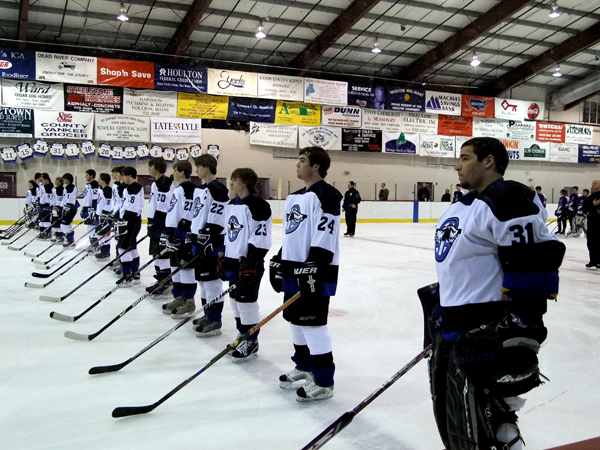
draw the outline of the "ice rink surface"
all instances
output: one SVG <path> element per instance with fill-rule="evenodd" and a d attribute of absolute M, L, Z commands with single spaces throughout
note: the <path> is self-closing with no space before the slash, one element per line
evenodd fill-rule
<path fill-rule="evenodd" d="M 31 277 L 34 266 L 24 254 L 0 246 L 0 277 L 3 285 L 0 300 L 0 450 L 96 450 L 235 449 L 266 450 L 301 449 L 335 419 L 352 409 L 420 352 L 422 345 L 422 312 L 415 290 L 436 280 L 433 252 L 435 224 L 358 224 L 356 238 L 341 238 L 339 293 L 331 301 L 330 322 L 336 367 L 335 396 L 329 400 L 306 404 L 297 403 L 295 392 L 279 389 L 277 377 L 293 368 L 291 339 L 287 322 L 277 315 L 260 330 L 258 359 L 242 364 L 233 364 L 227 355 L 155 410 L 144 415 L 115 419 L 110 416 L 116 406 L 140 406 L 154 403 L 216 356 L 237 334 L 228 300 L 224 310 L 223 335 L 207 339 L 196 338 L 190 323 L 117 373 L 87 375 L 90 367 L 124 362 L 177 323 L 160 311 L 164 299 L 146 299 L 91 342 L 72 341 L 62 335 L 67 330 L 87 334 L 96 332 L 146 292 L 144 288 L 152 283 L 153 267 L 143 271 L 141 285 L 119 290 L 75 323 L 55 321 L 48 316 L 51 310 L 75 317 L 114 286 L 116 278 L 108 269 L 61 303 L 40 302 L 39 295 L 62 296 L 103 266 L 91 256 L 44 289 L 24 289 L 24 282 L 44 283 L 50 281 Z M 520 415 L 520 425 L 528 450 L 539 450 L 600 435 L 600 294 L 600 273 L 584 271 L 587 260 L 586 239 L 566 238 L 567 252 L 562 269 L 559 301 L 550 303 L 545 319 L 550 334 L 540 353 L 541 370 L 551 381 L 525 395 L 528 400 Z M 354 418 L 353 422 L 323 448 L 327 449 L 442 450 L 430 403 L 426 363 L 421 362 Z M 267 278 L 263 279 L 260 298 L 261 316 L 265 317 L 281 304 L 281 295 L 273 292 Z M 274 243 L 268 258 L 280 247 L 282 227 L 274 224 Z M 37 240 L 24 250 L 37 254 L 49 244 Z M 142 264 L 149 259 L 146 241 L 141 246 Z M 456 267 L 456 276 L 462 276 L 460 267 Z"/>

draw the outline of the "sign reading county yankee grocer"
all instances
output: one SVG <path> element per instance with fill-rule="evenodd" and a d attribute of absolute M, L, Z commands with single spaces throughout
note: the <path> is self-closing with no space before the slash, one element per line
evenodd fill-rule
<path fill-rule="evenodd" d="M 61 111 L 35 111 L 35 138 L 62 139 L 74 139 L 81 140 L 93 138 L 94 113 L 67 112 Z"/>

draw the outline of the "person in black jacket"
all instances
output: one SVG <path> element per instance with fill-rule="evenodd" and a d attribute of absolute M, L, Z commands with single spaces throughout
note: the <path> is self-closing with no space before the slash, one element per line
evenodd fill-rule
<path fill-rule="evenodd" d="M 357 218 L 357 207 L 361 200 L 360 193 L 356 190 L 354 181 L 349 181 L 348 186 L 348 191 L 344 194 L 343 209 L 345 216 L 347 232 L 343 235 L 349 237 L 353 237 L 355 233 L 356 222 Z"/>
<path fill-rule="evenodd" d="M 586 197 L 583 204 L 583 211 L 587 216 L 587 244 L 590 260 L 588 264 L 586 264 L 586 269 L 591 270 L 596 270 L 600 269 L 600 180 L 594 180 L 592 183 L 592 189 L 593 193 Z"/>

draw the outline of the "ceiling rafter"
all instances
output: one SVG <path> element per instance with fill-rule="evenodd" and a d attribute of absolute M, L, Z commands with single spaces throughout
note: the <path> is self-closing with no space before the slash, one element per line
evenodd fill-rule
<path fill-rule="evenodd" d="M 213 0 L 194 0 L 169 43 L 165 49 L 165 53 L 174 55 L 173 61 L 177 60 L 177 56 L 181 55 L 189 43 L 191 35 L 206 12 Z"/>
<path fill-rule="evenodd" d="M 17 33 L 18 45 L 18 49 L 24 49 L 26 44 L 27 36 L 28 18 L 30 5 L 28 0 L 20 0 L 19 8 L 18 29 Z"/>

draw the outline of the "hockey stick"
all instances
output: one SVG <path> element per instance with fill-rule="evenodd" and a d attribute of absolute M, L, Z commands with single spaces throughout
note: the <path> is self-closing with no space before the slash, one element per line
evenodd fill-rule
<path fill-rule="evenodd" d="M 134 247 L 148 237 L 147 235 L 138 240 L 135 244 L 130 246 L 127 250 L 107 263 L 95 273 L 89 277 L 80 284 L 65 295 L 61 297 L 39 296 L 41 301 L 55 302 L 60 302 L 64 300 L 90 281 L 103 271 L 110 266 L 123 255 L 133 250 Z"/>
<path fill-rule="evenodd" d="M 85 341 L 90 341 L 94 339 L 142 301 L 159 288 L 161 287 L 177 273 L 181 270 L 185 268 L 197 258 L 197 256 L 188 261 L 184 266 L 178 268 L 168 276 L 157 286 L 150 292 L 148 292 L 140 297 L 114 318 L 103 327 L 95 333 L 87 335 L 82 334 L 69 331 L 64 332 L 64 336 L 70 339 Z"/>
<path fill-rule="evenodd" d="M 150 412 L 163 403 L 172 396 L 209 368 L 224 356 L 236 348 L 239 343 L 248 339 L 251 335 L 255 333 L 275 316 L 289 306 L 302 295 L 298 292 L 284 303 L 251 329 L 238 339 L 228 345 L 208 363 L 197 371 L 191 376 L 178 385 L 159 400 L 151 405 L 128 407 L 118 407 L 113 410 L 112 416 L 116 418 L 133 415 L 144 414 Z"/>
<path fill-rule="evenodd" d="M 8 238 L 5 234 L 10 234 L 14 235 L 14 230 L 16 229 L 20 229 L 21 226 L 26 223 L 29 216 L 26 212 L 24 215 L 19 218 L 12 224 L 7 228 L 4 230 L 0 231 L 0 239 L 4 239 Z"/>
<path fill-rule="evenodd" d="M 51 245 L 46 248 L 41 252 L 35 255 L 30 253 L 24 252 L 25 256 L 33 258 L 32 259 L 32 261 L 36 258 L 40 256 L 53 247 L 58 244 L 62 244 L 62 239 L 55 242 L 52 242 Z M 75 226 L 72 230 L 73 231 L 83 223 L 84 222 L 80 222 L 79 224 Z"/>
<path fill-rule="evenodd" d="M 0 236 L 0 240 L 5 239 L 10 239 L 13 237 L 25 227 L 26 222 L 25 222 L 17 224 L 13 224 L 11 227 L 7 228 L 2 236 Z"/>
<path fill-rule="evenodd" d="M 43 234 L 43 232 L 40 232 L 39 234 L 29 241 L 24 245 L 18 248 L 13 247 L 9 246 L 8 249 L 11 250 L 20 251 L 27 247 L 29 245 Z M 58 219 L 58 220 L 52 223 L 47 227 L 43 227 L 47 229 L 51 228 L 58 223 L 61 219 Z"/>
<path fill-rule="evenodd" d="M 30 231 L 33 230 L 28 228 L 22 233 L 16 237 L 16 238 L 9 242 L 2 242 L 1 244 L 5 246 L 8 246 L 9 249 L 14 250 L 19 250 L 10 246 L 15 242 L 20 239 L 26 234 Z M 18 230 L 16 234 L 22 230 Z M 14 237 L 14 235 L 10 237 Z"/>
<path fill-rule="evenodd" d="M 431 350 L 431 345 L 429 345 L 412 360 L 406 365 L 391 377 L 376 390 L 354 408 L 350 411 L 347 411 L 324 430 L 308 444 L 301 449 L 304 450 L 315 450 L 320 448 L 324 445 L 348 425 L 352 422 L 353 418 L 395 382 L 419 362 L 423 359 L 428 357 Z"/>
<path fill-rule="evenodd" d="M 32 262 L 38 266 L 42 266 L 39 270 L 45 270 L 49 269 L 57 264 L 61 261 L 69 256 L 73 252 L 77 250 L 78 245 L 85 237 L 94 232 L 94 230 L 90 230 L 68 246 L 63 248 L 61 251 L 47 261 L 40 261 L 36 259 L 32 259 Z M 67 251 L 69 252 L 53 264 L 51 265 L 46 265 Z"/>
<path fill-rule="evenodd" d="M 92 367 L 88 372 L 90 375 L 103 373 L 116 372 L 132 362 L 140 356 L 168 337 L 174 332 L 190 321 L 201 312 L 210 306 L 214 305 L 219 300 L 236 288 L 235 284 L 224 291 L 193 314 L 181 321 L 176 325 L 155 340 L 143 349 L 125 361 L 119 364 L 108 366 L 100 366 Z"/>

